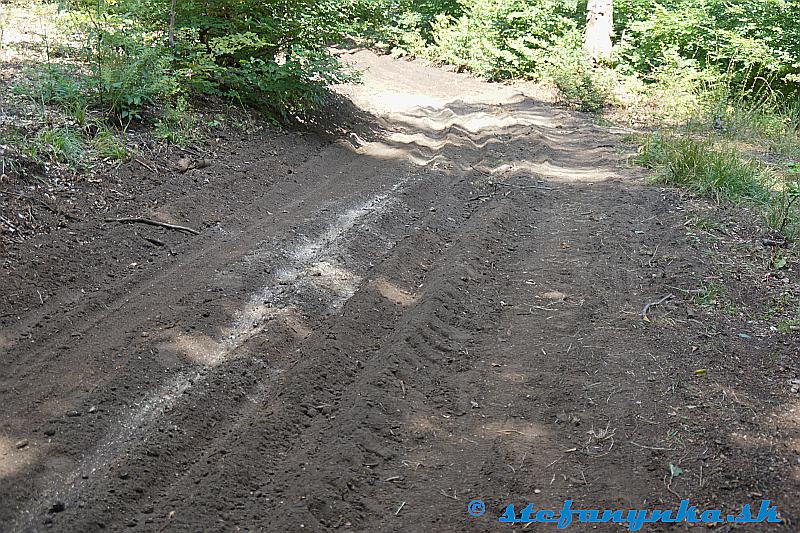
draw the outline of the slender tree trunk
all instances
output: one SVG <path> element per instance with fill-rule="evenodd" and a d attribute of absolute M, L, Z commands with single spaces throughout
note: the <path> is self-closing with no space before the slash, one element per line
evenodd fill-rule
<path fill-rule="evenodd" d="M 601 60 L 609 58 L 612 51 L 612 43 L 611 38 L 613 30 L 613 0 L 588 0 L 587 9 L 587 18 L 585 38 L 585 49 L 589 57 L 595 64 Z"/>
<path fill-rule="evenodd" d="M 175 15 L 176 13 L 176 0 L 172 0 L 171 4 L 169 26 L 169 45 L 171 49 L 174 48 L 175 43 L 174 42 Z"/>

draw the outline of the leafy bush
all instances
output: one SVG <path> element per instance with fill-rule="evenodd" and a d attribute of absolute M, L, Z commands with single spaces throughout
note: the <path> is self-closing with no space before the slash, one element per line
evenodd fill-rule
<path fill-rule="evenodd" d="M 121 125 L 146 118 L 146 110 L 158 108 L 154 103 L 175 102 L 178 95 L 189 97 L 216 96 L 260 107 L 286 121 L 306 116 L 322 105 L 328 86 L 353 78 L 329 52 L 328 45 L 342 40 L 354 14 L 364 8 L 364 1 L 305 0 L 294 2 L 279 0 L 221 0 L 210 4 L 204 0 L 182 0 L 176 3 L 175 28 L 169 28 L 171 2 L 162 0 L 119 0 L 103 3 L 86 0 L 71 0 L 64 3 L 71 16 L 56 18 L 70 36 L 70 44 L 57 64 L 49 54 L 23 91 L 43 104 L 57 104 L 83 122 L 88 108 L 98 110 Z M 43 46 L 49 51 L 51 47 L 47 41 Z"/>
<path fill-rule="evenodd" d="M 797 93 L 800 69 L 800 27 L 796 22 L 797 5 L 795 0 L 616 0 L 615 5 L 617 33 L 624 37 L 619 59 L 633 67 L 636 71 L 647 75 L 672 60 L 674 55 L 694 61 L 699 70 L 709 70 L 736 86 L 737 92 L 744 91 L 757 94 L 767 85 L 786 94 Z"/>
<path fill-rule="evenodd" d="M 612 82 L 608 75 L 609 71 L 603 68 L 596 68 L 591 66 L 580 46 L 580 36 L 577 31 L 572 33 L 572 45 L 555 49 L 547 59 L 548 65 L 546 71 L 555 83 L 565 100 L 569 103 L 577 106 L 580 110 L 594 112 L 602 108 L 610 100 Z"/>
<path fill-rule="evenodd" d="M 683 121 L 712 99 L 727 101 L 734 97 L 759 102 L 768 92 L 779 100 L 796 95 L 800 84 L 800 26 L 796 22 L 797 0 L 615 0 L 615 54 L 612 64 L 616 76 L 638 77 L 650 84 L 652 101 L 661 103 L 660 112 Z M 552 77 L 568 101 L 576 102 L 584 109 L 598 109 L 607 97 L 608 83 L 603 83 L 604 73 L 588 67 L 583 59 L 582 36 L 586 15 L 586 3 L 575 0 L 476 0 L 411 2 L 404 0 L 362 0 L 361 16 L 371 18 L 362 25 L 405 52 L 419 54 L 492 79 Z"/>
<path fill-rule="evenodd" d="M 466 68 L 489 79 L 526 78 L 541 78 L 546 72 L 555 54 L 581 49 L 582 37 L 579 30 L 577 3 L 566 0 L 469 0 L 462 3 L 463 9 L 459 17 L 439 15 L 432 25 L 432 36 L 434 43 L 432 54 L 441 61 Z"/>
<path fill-rule="evenodd" d="M 172 78 L 187 93 L 221 96 L 265 108 L 284 120 L 305 116 L 317 109 L 322 102 L 328 86 L 349 79 L 339 62 L 328 52 L 327 45 L 341 40 L 349 23 L 349 18 L 359 7 L 357 2 L 336 2 L 332 0 L 304 0 L 296 2 L 286 2 L 279 0 L 220 0 L 212 4 L 202 0 L 185 0 L 177 3 L 173 49 L 166 43 L 169 2 L 158 0 L 121 0 L 111 7 L 120 18 L 127 13 L 134 14 L 138 23 L 149 29 L 153 38 L 150 58 L 142 66 L 172 72 Z M 148 91 L 132 90 L 123 83 L 121 87 L 127 95 L 133 95 L 138 102 L 153 98 Z M 130 99 L 123 98 L 116 100 L 126 104 Z"/>
<path fill-rule="evenodd" d="M 84 78 L 84 83 L 90 87 L 96 103 L 113 117 L 123 122 L 142 119 L 143 111 L 145 107 L 154 103 L 157 99 L 171 97 L 179 91 L 177 80 L 168 74 L 171 59 L 165 50 L 145 41 L 146 35 L 138 31 L 119 30 L 96 31 L 96 35 L 89 34 L 90 39 L 98 39 L 100 44 L 88 50 L 87 57 L 92 74 Z"/>

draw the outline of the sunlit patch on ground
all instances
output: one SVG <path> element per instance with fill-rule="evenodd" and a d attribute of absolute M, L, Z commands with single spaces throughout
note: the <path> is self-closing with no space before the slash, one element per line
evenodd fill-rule
<path fill-rule="evenodd" d="M 14 439 L 7 436 L 0 436 L 0 478 L 4 478 L 12 476 L 21 471 L 23 471 L 38 460 L 39 452 L 38 448 L 33 444 L 26 440 Z"/>
<path fill-rule="evenodd" d="M 407 306 L 414 304 L 417 300 L 417 295 L 402 289 L 393 283 L 383 278 L 379 278 L 371 283 L 381 295 L 398 305 Z"/>

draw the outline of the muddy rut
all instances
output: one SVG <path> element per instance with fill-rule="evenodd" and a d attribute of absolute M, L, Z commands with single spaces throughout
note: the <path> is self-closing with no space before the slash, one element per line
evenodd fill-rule
<path fill-rule="evenodd" d="M 220 163 L 182 183 L 154 182 L 138 204 L 148 216 L 202 228 L 199 237 L 92 221 L 74 223 L 25 249 L 25 261 L 4 266 L 0 382 L 3 406 L 0 434 L 0 522 L 2 531 L 314 531 L 336 529 L 367 531 L 506 530 L 496 519 L 506 502 L 532 502 L 557 509 L 567 497 L 586 508 L 674 508 L 683 496 L 710 508 L 733 509 L 763 497 L 775 500 L 790 531 L 798 517 L 798 407 L 761 385 L 797 353 L 789 345 L 709 333 L 678 288 L 691 289 L 710 266 L 685 237 L 680 200 L 671 192 L 644 185 L 643 175 L 625 163 L 630 151 L 621 132 L 595 125 L 585 116 L 545 105 L 520 90 L 358 51 L 347 57 L 364 71 L 364 84 L 340 89 L 372 123 L 335 142 L 310 134 L 277 134 L 231 142 Z M 468 517 L 466 504 L 477 497 L 487 501 L 487 516 Z M 166 240 L 166 247 L 147 247 L 137 231 Z M 669 294 L 671 299 L 641 315 L 642 307 Z M 700 383 L 692 374 L 699 367 L 711 376 Z M 683 475 L 670 477 L 669 464 L 680 465 Z"/>

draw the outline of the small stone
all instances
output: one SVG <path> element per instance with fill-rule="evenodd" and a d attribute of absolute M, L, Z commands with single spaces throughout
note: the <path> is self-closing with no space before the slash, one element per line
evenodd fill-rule
<path fill-rule="evenodd" d="M 124 480 L 128 479 L 129 475 L 127 472 L 123 472 L 119 474 L 119 478 L 123 480 Z"/>
<path fill-rule="evenodd" d="M 44 431 L 44 435 L 49 436 L 53 436 L 56 434 L 56 430 L 53 428 L 46 428 Z"/>
<path fill-rule="evenodd" d="M 97 411 L 97 410 L 96 406 L 91 406 L 88 411 L 89 413 L 93 413 Z"/>
<path fill-rule="evenodd" d="M 57 501 L 53 503 L 53 505 L 48 509 L 48 513 L 52 514 L 57 513 L 63 512 L 65 509 L 65 504 L 61 501 Z"/>
<path fill-rule="evenodd" d="M 29 442 L 27 439 L 23 439 L 17 442 L 16 442 L 15 446 L 17 449 L 21 449 L 27 446 L 28 446 Z"/>
<path fill-rule="evenodd" d="M 77 417 L 81 416 L 81 413 L 79 411 L 73 410 L 72 411 L 68 411 L 66 414 L 67 417 Z"/>

